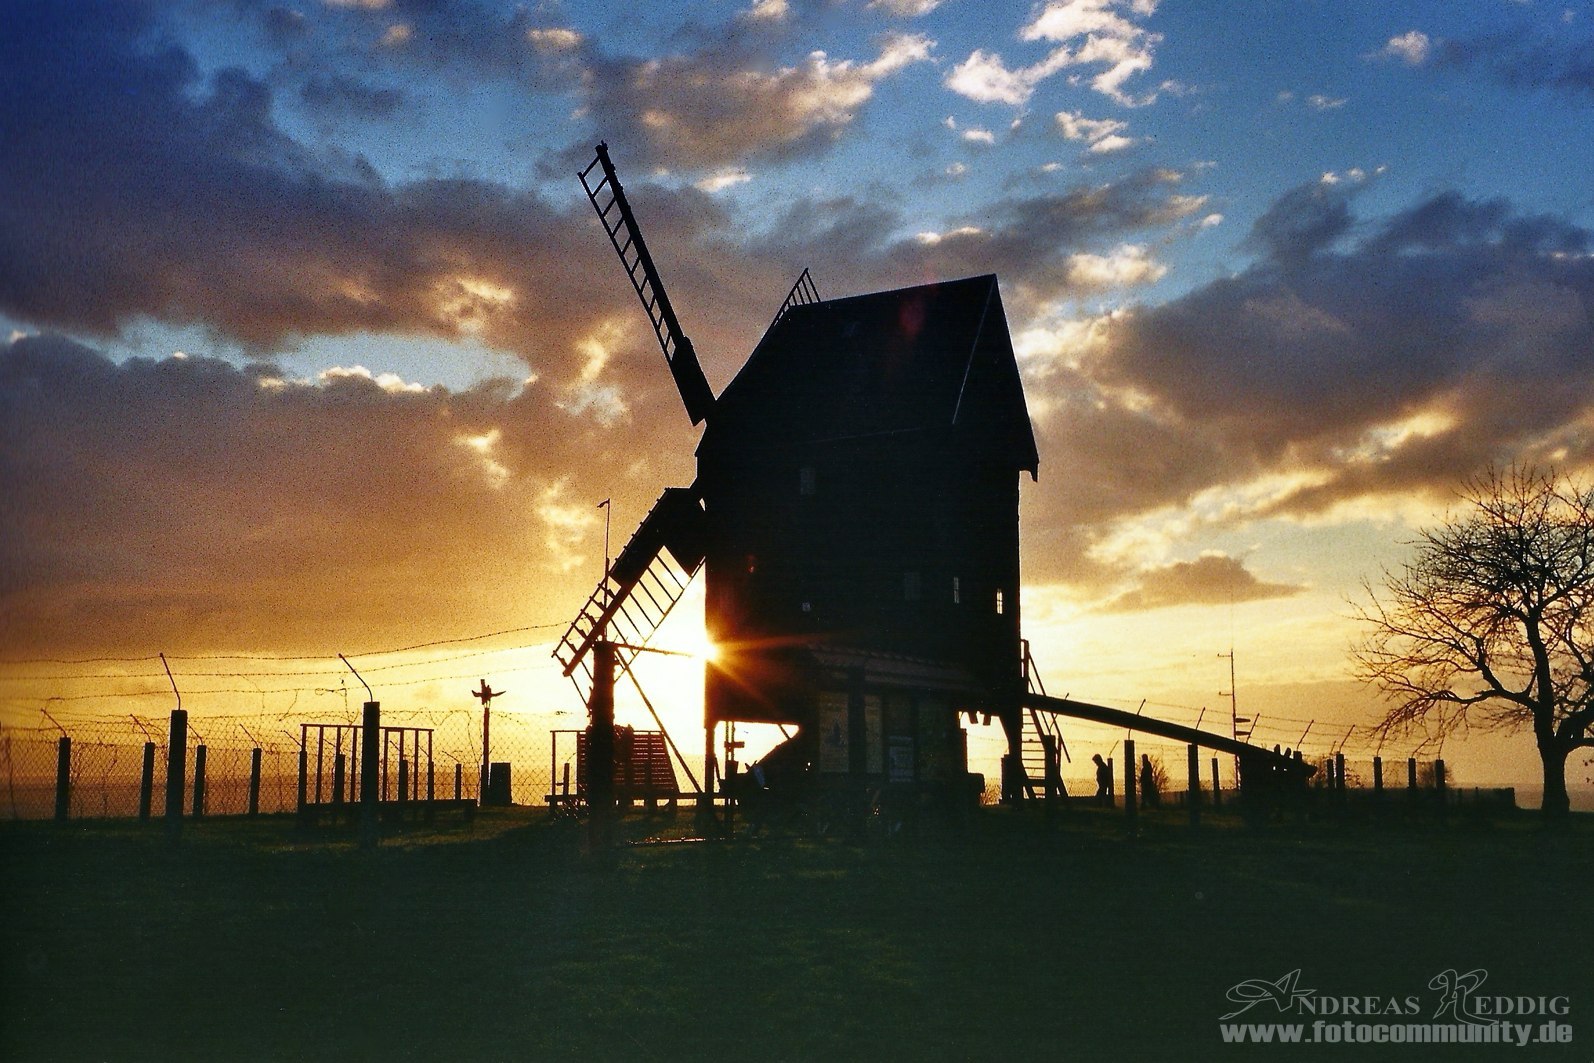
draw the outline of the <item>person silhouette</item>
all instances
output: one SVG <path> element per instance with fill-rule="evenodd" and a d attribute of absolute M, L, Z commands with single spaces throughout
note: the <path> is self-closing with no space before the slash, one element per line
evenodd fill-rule
<path fill-rule="evenodd" d="M 1145 807 L 1152 808 L 1160 807 L 1160 795 L 1155 777 L 1155 773 L 1148 754 L 1142 754 L 1140 769 L 1140 786 L 1142 797 L 1142 803 Z"/>
<path fill-rule="evenodd" d="M 1110 806 L 1112 802 L 1111 788 L 1112 780 L 1111 769 L 1099 754 L 1093 754 L 1093 760 L 1096 766 L 1095 771 L 1097 787 L 1095 797 L 1098 804 L 1105 807 Z"/>

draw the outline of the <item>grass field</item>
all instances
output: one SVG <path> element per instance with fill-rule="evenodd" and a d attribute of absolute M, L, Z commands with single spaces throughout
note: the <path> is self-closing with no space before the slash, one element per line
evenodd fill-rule
<path fill-rule="evenodd" d="M 1076 810 L 1050 831 L 1036 814 L 987 809 L 966 830 L 888 843 L 795 838 L 627 846 L 605 860 L 582 855 L 580 827 L 519 809 L 390 839 L 376 852 L 360 852 L 337 830 L 301 835 L 285 817 L 192 824 L 178 845 L 134 823 L 0 825 L 4 912 L 0 1055 L 4 1060 L 539 1060 L 544 1059 L 961 1060 L 1322 1058 L 1594 1058 L 1594 968 L 1588 942 L 1594 823 L 1545 834 L 1532 814 L 1481 821 L 1397 825 L 1318 823 L 1254 830 L 1214 817 L 1194 831 L 1173 811 L 1145 817 L 1133 836 L 1113 813 Z M 1386 1046 L 1378 1053 L 1338 1046 L 1224 1045 L 1217 1030 L 1229 987 L 1248 979 L 1274 980 L 1299 967 L 1301 986 L 1329 996 L 1421 997 L 1426 1021 L 1436 999 L 1427 982 L 1441 970 L 1487 970 L 1486 993 L 1571 997 L 1570 1022 L 1584 1040 L 1568 1046 Z M 669 832 L 669 823 L 630 821 L 631 830 Z M 1245 1021 L 1280 1019 L 1264 1002 Z"/>

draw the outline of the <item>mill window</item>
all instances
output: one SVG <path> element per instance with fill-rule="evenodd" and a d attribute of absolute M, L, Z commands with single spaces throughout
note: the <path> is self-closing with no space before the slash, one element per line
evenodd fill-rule
<path fill-rule="evenodd" d="M 999 615 L 1005 615 L 1005 601 L 1003 589 L 998 588 L 995 593 L 995 612 Z"/>
<path fill-rule="evenodd" d="M 953 604 L 961 604 L 961 592 L 960 577 L 952 576 L 952 600 Z"/>

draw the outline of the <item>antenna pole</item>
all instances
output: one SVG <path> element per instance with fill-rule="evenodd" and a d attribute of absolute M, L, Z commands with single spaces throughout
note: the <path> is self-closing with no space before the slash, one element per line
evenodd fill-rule
<path fill-rule="evenodd" d="M 163 652 L 158 655 L 168 677 L 177 700 L 176 710 L 181 710 L 181 695 Z"/>
<path fill-rule="evenodd" d="M 339 653 L 338 657 L 356 677 L 366 689 L 368 697 L 367 701 L 376 701 L 369 685 L 363 679 L 355 668 L 343 654 Z"/>

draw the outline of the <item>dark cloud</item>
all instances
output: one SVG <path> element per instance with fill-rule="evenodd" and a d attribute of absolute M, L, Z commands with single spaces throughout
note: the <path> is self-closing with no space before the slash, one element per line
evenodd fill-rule
<path fill-rule="evenodd" d="M 1208 605 L 1245 602 L 1292 596 L 1303 591 L 1304 587 L 1262 581 L 1247 569 L 1241 560 L 1221 554 L 1206 554 L 1194 561 L 1183 561 L 1142 571 L 1137 575 L 1137 585 L 1114 598 L 1102 607 L 1106 612 L 1135 612 L 1182 605 Z"/>
<path fill-rule="evenodd" d="M 318 116 L 325 118 L 349 117 L 367 120 L 377 120 L 391 118 L 399 111 L 404 99 L 402 91 L 390 87 L 374 86 L 353 78 L 338 74 L 316 74 L 309 78 L 300 89 L 299 98 L 306 108 Z"/>
<path fill-rule="evenodd" d="M 1594 36 L 1563 23 L 1554 28 L 1524 26 L 1508 31 L 1439 42 L 1434 51 L 1435 60 L 1441 66 L 1481 72 L 1510 87 L 1527 90 L 1544 89 L 1576 95 L 1594 95 Z"/>
<path fill-rule="evenodd" d="M 8 38 L 37 33 L 4 74 L 11 103 L 0 117 L 12 149 L 0 157 L 0 311 L 40 326 L 108 336 L 143 317 L 201 326 L 266 355 L 308 336 L 370 332 L 470 335 L 517 354 L 555 388 L 591 385 L 590 339 L 618 325 L 602 382 L 628 392 L 649 386 L 657 367 L 630 293 L 585 203 L 556 207 L 538 195 L 484 180 L 443 179 L 388 186 L 358 159 L 334 158 L 295 141 L 272 122 L 272 89 L 237 69 L 208 77 L 132 5 L 66 7 L 7 6 Z M 838 294 L 993 270 L 1004 274 L 1014 298 L 1040 298 L 1066 279 L 1066 253 L 1074 241 L 1162 223 L 1190 209 L 1170 175 L 1150 172 L 1120 183 L 1001 203 L 988 218 L 933 245 L 891 236 L 904 226 L 892 206 L 862 202 L 798 203 L 764 233 L 737 230 L 715 199 L 690 189 L 675 190 L 627 180 L 656 256 L 716 384 L 726 382 L 802 266 L 813 265 L 826 291 Z M 867 80 L 855 65 L 840 63 L 831 76 Z M 355 82 L 326 82 L 328 92 L 356 91 Z M 37 12 L 47 27 L 17 25 Z M 638 162 L 621 157 L 629 177 Z"/>
<path fill-rule="evenodd" d="M 586 204 L 557 209 L 538 196 L 486 181 L 433 179 L 389 188 L 358 162 L 316 154 L 273 124 L 268 86 L 235 69 L 203 79 L 192 60 L 128 5 L 61 9 L 35 27 L 33 5 L 5 5 L 0 37 L 32 40 L 3 71 L 7 104 L 0 112 L 0 132 L 8 146 L 0 163 L 0 311 L 42 326 L 108 336 L 141 317 L 202 326 L 265 353 L 310 335 L 394 331 L 451 337 L 472 334 L 519 355 L 552 383 L 580 381 L 590 359 L 581 345 L 602 322 L 635 313 Z M 650 212 L 649 229 L 662 247 L 683 246 L 724 218 L 707 198 L 684 192 Z"/>
<path fill-rule="evenodd" d="M 1090 461 L 1082 446 L 1097 447 L 1140 488 L 1118 493 L 1119 516 L 1184 504 L 1200 490 L 1274 474 L 1299 479 L 1297 486 L 1238 516 L 1318 512 L 1342 500 L 1415 491 L 1441 494 L 1481 464 L 1523 454 L 1576 464 L 1591 458 L 1586 426 L 1594 395 L 1594 267 L 1589 233 L 1557 218 L 1520 215 L 1502 201 L 1476 202 L 1445 192 L 1379 222 L 1354 225 L 1336 206 L 1326 212 L 1315 187 L 1286 194 L 1266 212 L 1252 241 L 1269 252 L 1250 268 L 1159 306 L 1137 308 L 1103 323 L 1099 348 L 1082 356 L 1078 386 L 1089 401 L 1059 438 L 1069 460 Z M 1138 437 L 1127 449 L 1101 450 L 1101 441 L 1121 434 Z"/>
<path fill-rule="evenodd" d="M 1282 263 L 1296 263 L 1330 246 L 1349 232 L 1352 222 L 1349 203 L 1351 193 L 1344 185 L 1320 181 L 1291 190 L 1276 201 L 1256 220 L 1246 244 L 1267 257 Z"/>

